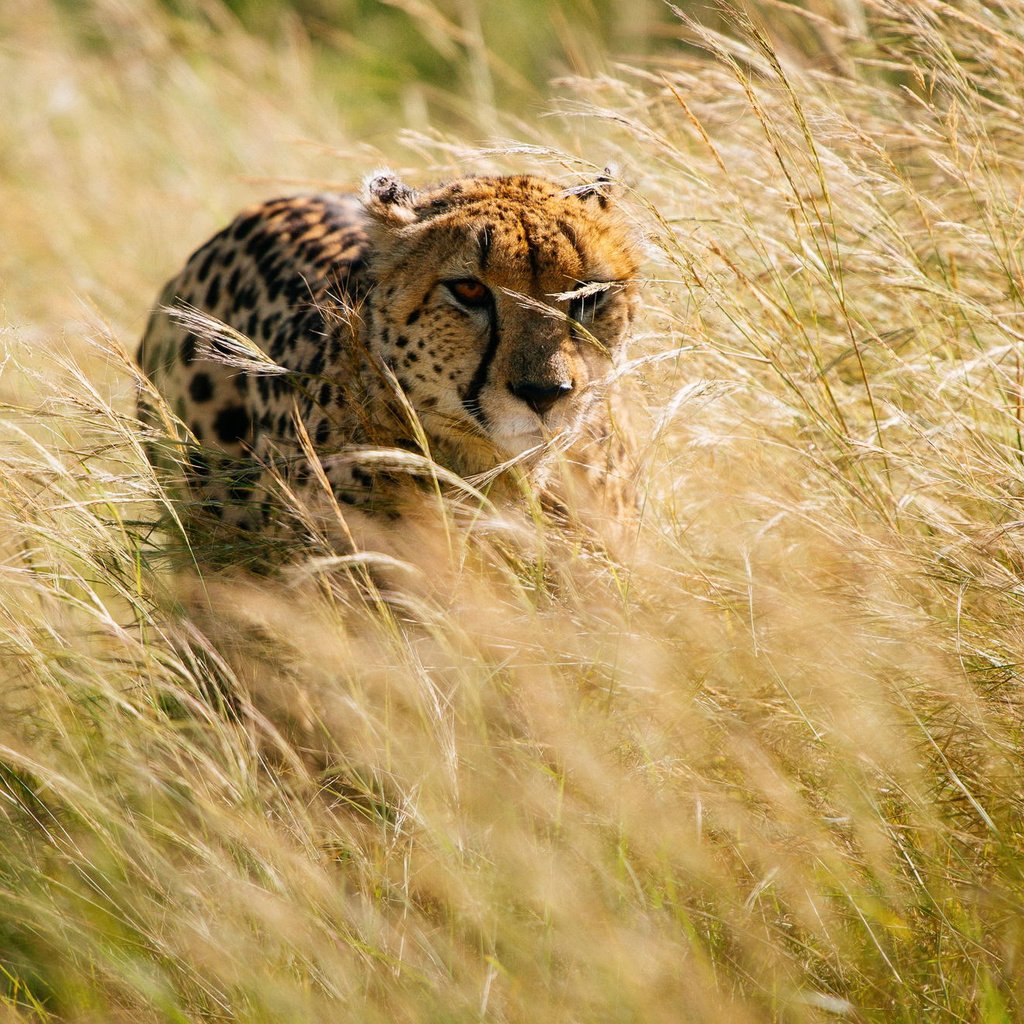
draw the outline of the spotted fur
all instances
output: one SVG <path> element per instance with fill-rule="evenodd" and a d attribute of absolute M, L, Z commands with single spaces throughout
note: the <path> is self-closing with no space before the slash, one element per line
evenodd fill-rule
<path fill-rule="evenodd" d="M 211 514 L 238 526 L 262 528 L 274 514 L 280 480 L 295 491 L 322 486 L 321 468 L 335 499 L 349 506 L 388 503 L 385 477 L 358 456 L 359 448 L 380 446 L 418 451 L 463 475 L 484 471 L 557 435 L 572 439 L 557 461 L 598 497 L 613 514 L 626 503 L 627 454 L 611 428 L 613 391 L 604 386 L 621 360 L 637 304 L 636 245 L 603 180 L 575 191 L 538 177 L 464 178 L 417 193 L 388 174 L 371 178 L 362 196 L 323 194 L 282 198 L 251 207 L 198 250 L 162 293 L 140 346 L 141 367 L 187 430 L 188 478 L 194 492 Z M 543 458 L 535 458 L 533 473 L 542 486 L 554 479 Z M 305 449 L 314 448 L 320 466 L 311 467 Z M 226 345 L 235 357 L 209 358 Z M 152 422 L 154 407 L 143 400 L 142 413 Z M 256 347 L 246 359 L 241 335 Z M 300 426 L 310 441 L 300 445 Z"/>

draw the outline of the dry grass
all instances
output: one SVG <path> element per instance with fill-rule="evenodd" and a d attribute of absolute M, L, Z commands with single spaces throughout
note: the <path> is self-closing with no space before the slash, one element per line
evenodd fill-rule
<path fill-rule="evenodd" d="M 559 85 L 559 117 L 499 129 L 522 144 L 480 150 L 426 129 L 386 156 L 424 178 L 461 168 L 530 167 L 561 174 L 618 159 L 636 190 L 629 203 L 649 240 L 648 316 L 635 355 L 680 352 L 637 368 L 645 469 L 644 525 L 630 563 L 598 557 L 569 532 L 488 517 L 391 541 L 408 564 L 340 564 L 310 550 L 276 578 L 190 567 L 149 524 L 175 510 L 142 458 L 131 374 L 115 350 L 133 346 L 162 277 L 243 201 L 271 191 L 263 178 L 356 181 L 381 155 L 335 133 L 343 97 L 323 98 L 301 38 L 275 50 L 233 28 L 184 40 L 153 9 L 103 0 L 103 45 L 84 46 L 48 5 L 17 1 L 0 14 L 0 194 L 5 360 L 0 542 L 0 815 L 0 1019 L 51 1021 L 826 1021 L 1014 1021 L 1022 1003 L 1021 524 L 1022 454 L 1024 2 L 843 5 L 847 24 L 821 6 L 779 50 L 737 16 L 735 42 L 680 24 L 694 46 L 657 65 Z"/>

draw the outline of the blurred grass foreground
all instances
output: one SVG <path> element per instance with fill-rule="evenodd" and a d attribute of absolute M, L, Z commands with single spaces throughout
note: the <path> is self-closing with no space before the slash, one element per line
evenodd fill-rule
<path fill-rule="evenodd" d="M 1019 1020 L 1024 989 L 1024 763 L 1022 759 L 1024 364 L 1024 2 L 812 0 L 802 9 L 766 0 L 746 12 L 601 4 L 251 4 L 6 0 L 0 7 L 0 431 L 0 1020 L 50 1022 L 750 1022 Z M 616 162 L 630 188 L 626 203 L 647 244 L 646 320 L 634 343 L 633 387 L 644 469 L 642 527 L 630 559 L 602 555 L 565 528 L 492 509 L 471 519 L 439 509 L 440 528 L 346 562 L 313 544 L 292 546 L 269 575 L 191 562 L 173 525 L 177 507 L 144 461 L 129 359 L 161 282 L 245 201 L 305 186 L 350 187 L 383 162 L 422 182 L 459 173 L 527 169 L 565 178 Z M 375 588 L 372 561 L 388 563 L 391 592 Z"/>

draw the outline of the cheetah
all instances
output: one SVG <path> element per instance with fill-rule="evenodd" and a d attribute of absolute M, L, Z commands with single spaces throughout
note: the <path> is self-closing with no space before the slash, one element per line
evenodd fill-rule
<path fill-rule="evenodd" d="M 380 449 L 403 449 L 466 478 L 518 462 L 554 504 L 589 494 L 607 518 L 618 519 L 630 505 L 631 453 L 618 426 L 616 375 L 638 307 L 638 243 L 606 177 L 572 189 L 540 176 L 466 177 L 416 191 L 389 172 L 368 179 L 361 194 L 308 194 L 276 199 L 250 207 L 193 254 L 179 274 L 167 283 L 150 318 L 138 355 L 144 378 L 139 414 L 151 426 L 159 415 L 154 389 L 174 414 L 190 490 L 203 510 L 231 528 L 266 530 L 280 520 L 282 482 L 293 496 L 318 490 L 330 496 L 335 513 L 345 506 L 391 510 L 396 473 L 381 472 Z"/>

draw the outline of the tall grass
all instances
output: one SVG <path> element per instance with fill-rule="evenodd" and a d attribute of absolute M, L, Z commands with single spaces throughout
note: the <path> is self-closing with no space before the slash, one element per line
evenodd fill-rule
<path fill-rule="evenodd" d="M 346 99 L 322 91 L 301 38 L 273 47 L 234 28 L 183 42 L 156 8 L 102 4 L 120 31 L 92 50 L 46 4 L 21 4 L 0 15 L 0 201 L 5 347 L 0 493 L 0 815 L 0 1014 L 13 1021 L 1014 1021 L 1022 1003 L 1021 508 L 1022 447 L 1021 200 L 1024 4 L 877 3 L 813 11 L 780 41 L 734 12 L 728 36 L 680 18 L 677 56 L 557 84 L 552 117 L 501 120 L 486 148 L 420 125 L 379 150 L 339 135 Z M 302 181 L 354 182 L 385 156 L 415 178 L 522 166 L 558 175 L 618 161 L 649 250 L 646 319 L 633 351 L 644 516 L 633 556 L 607 557 L 570 530 L 497 508 L 473 521 L 425 515 L 414 536 L 380 534 L 377 553 L 344 565 L 319 548 L 293 548 L 275 575 L 190 563 L 172 523 L 180 508 L 145 463 L 127 359 L 162 279 L 243 201 Z"/>

